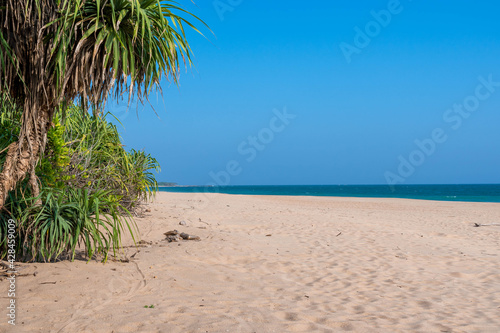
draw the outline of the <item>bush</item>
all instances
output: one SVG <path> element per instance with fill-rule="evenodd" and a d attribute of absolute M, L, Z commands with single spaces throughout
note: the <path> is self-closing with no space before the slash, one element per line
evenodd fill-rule
<path fill-rule="evenodd" d="M 151 198 L 158 191 L 158 185 L 152 171 L 160 171 L 158 161 L 145 152 L 132 150 L 128 152 L 124 149 L 116 126 L 106 120 L 106 116 L 113 116 L 109 113 L 101 117 L 94 117 L 82 112 L 77 106 L 67 109 L 65 124 L 65 141 L 69 150 L 70 161 L 68 167 L 61 176 L 67 179 L 64 185 L 76 188 L 88 188 L 91 192 L 103 188 L 109 190 L 111 195 L 125 208 L 134 214 L 141 202 Z"/>
<path fill-rule="evenodd" d="M 117 128 L 104 117 L 93 117 L 76 106 L 72 106 L 64 112 L 57 112 L 49 131 L 46 149 L 37 166 L 36 173 L 41 183 L 41 193 L 37 198 L 33 198 L 26 179 L 18 184 L 17 188 L 11 192 L 0 214 L 0 258 L 5 258 L 8 252 L 7 239 L 7 223 L 11 217 L 17 222 L 16 237 L 16 259 L 52 261 L 64 256 L 74 259 L 77 247 L 82 246 L 85 250 L 85 254 L 89 259 L 96 255 L 102 255 L 105 262 L 110 250 L 114 255 L 119 248 L 122 234 L 125 229 L 134 236 L 137 229 L 132 217 L 140 207 L 142 201 L 150 199 L 159 189 L 152 170 L 160 171 L 158 163 L 152 156 L 142 151 L 132 150 L 128 152 L 123 148 Z M 14 103 L 0 99 L 0 164 L 5 160 L 5 148 L 16 139 L 20 125 L 21 113 Z"/>
<path fill-rule="evenodd" d="M 69 189 L 63 190 L 47 188 L 40 193 L 41 205 L 33 204 L 39 198 L 23 199 L 11 195 L 6 205 L 10 214 L 0 214 L 0 231 L 3 235 L 7 235 L 7 225 L 8 219 L 12 218 L 17 222 L 16 237 L 16 256 L 18 260 L 52 261 L 64 255 L 73 260 L 78 246 L 82 246 L 85 250 L 85 254 L 89 259 L 96 255 L 103 255 L 103 261 L 107 260 L 108 253 L 112 249 L 114 256 L 119 249 L 121 236 L 125 227 L 133 236 L 137 231 L 136 226 L 130 216 L 123 215 L 120 204 L 110 200 L 109 191 L 101 190 L 91 193 L 85 189 Z M 4 236 L 0 245 L 2 249 L 6 248 L 6 237 Z"/>

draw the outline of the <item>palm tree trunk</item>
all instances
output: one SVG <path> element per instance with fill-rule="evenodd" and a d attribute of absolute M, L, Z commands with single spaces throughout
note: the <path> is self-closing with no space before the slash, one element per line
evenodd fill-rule
<path fill-rule="evenodd" d="M 10 191 L 16 187 L 17 183 L 21 181 L 29 174 L 30 177 L 29 182 L 33 196 L 39 195 L 39 187 L 37 178 L 35 174 L 35 168 L 39 158 L 45 147 L 47 133 L 49 126 L 49 112 L 44 110 L 38 113 L 37 119 L 29 118 L 24 117 L 27 113 L 23 112 L 23 121 L 22 127 L 18 141 L 12 143 L 8 148 L 7 156 L 0 175 L 0 209 L 4 206 L 7 197 Z"/>

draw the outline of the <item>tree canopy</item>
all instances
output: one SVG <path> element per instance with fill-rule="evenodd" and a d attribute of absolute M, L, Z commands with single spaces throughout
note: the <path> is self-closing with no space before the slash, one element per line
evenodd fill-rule
<path fill-rule="evenodd" d="M 161 0 L 0 0 L 0 89 L 23 107 L 22 124 L 18 141 L 10 144 L 0 177 L 0 208 L 4 203 L 7 193 L 29 173 L 33 193 L 39 192 L 35 171 L 36 164 L 45 147 L 47 132 L 56 108 L 70 104 L 78 98 L 83 106 L 91 106 L 95 112 L 99 113 L 109 96 L 119 97 L 126 93 L 143 101 L 153 89 L 158 88 L 162 76 L 177 83 L 181 65 L 191 65 L 191 50 L 185 34 L 185 26 L 199 32 L 195 26 L 182 16 L 204 23 L 196 17 L 178 6 L 173 1 Z"/>

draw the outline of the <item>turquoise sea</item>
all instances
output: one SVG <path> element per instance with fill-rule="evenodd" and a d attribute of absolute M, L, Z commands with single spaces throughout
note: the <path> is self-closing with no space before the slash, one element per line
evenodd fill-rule
<path fill-rule="evenodd" d="M 298 196 L 320 196 L 343 197 L 363 197 L 386 198 L 401 198 L 430 200 L 453 201 L 482 202 L 500 202 L 500 184 L 494 184 L 492 185 L 399 185 L 391 187 L 387 185 L 297 185 L 275 186 L 189 186 L 161 187 L 160 191 L 168 192 L 197 193 L 220 193 L 242 195 L 275 195 Z"/>

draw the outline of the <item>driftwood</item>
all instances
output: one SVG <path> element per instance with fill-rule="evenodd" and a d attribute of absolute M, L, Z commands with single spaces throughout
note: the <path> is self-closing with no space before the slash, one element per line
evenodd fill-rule
<path fill-rule="evenodd" d="M 3 271 L 0 271 L 0 281 L 4 279 L 5 278 L 9 278 L 13 276 L 17 277 L 34 276 L 36 277 L 38 273 L 37 268 L 37 266 L 33 265 L 33 266 L 28 264 L 16 262 L 14 263 L 14 267 L 11 267 L 11 264 L 7 261 L 0 260 L 0 267 Z M 31 273 L 24 273 L 20 272 L 22 271 L 27 268 L 34 268 L 35 271 Z"/>
<path fill-rule="evenodd" d="M 35 276 L 39 273 L 38 272 L 30 273 L 25 273 L 21 274 L 17 272 L 11 272 L 13 273 L 5 272 L 1 272 L 0 275 L 0 277 L 9 277 L 13 276 L 18 277 L 31 276 Z"/>
<path fill-rule="evenodd" d="M 474 223 L 474 227 L 490 226 L 500 226 L 500 224 L 499 223 L 489 224 L 482 224 Z"/>

